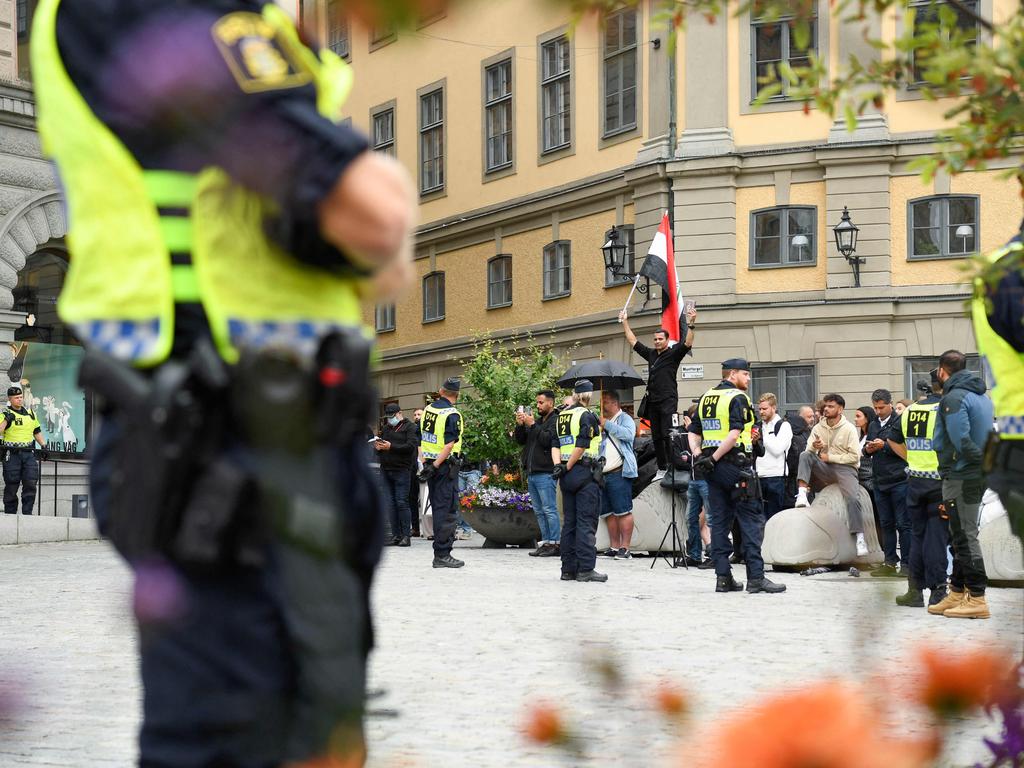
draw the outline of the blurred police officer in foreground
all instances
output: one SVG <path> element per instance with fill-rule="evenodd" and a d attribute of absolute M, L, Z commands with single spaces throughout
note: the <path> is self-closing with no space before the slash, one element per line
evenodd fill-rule
<path fill-rule="evenodd" d="M 700 399 L 696 415 L 689 428 L 691 450 L 700 456 L 694 463 L 694 469 L 703 472 L 709 484 L 712 538 L 712 556 L 717 577 L 716 592 L 741 591 L 744 585 L 734 580 L 729 560 L 732 549 L 728 538 L 734 519 L 738 520 L 742 535 L 742 545 L 748 580 L 746 590 L 751 593 L 774 593 L 786 591 L 785 585 L 775 584 L 765 577 L 761 548 L 765 524 L 753 464 L 753 447 L 752 430 L 755 419 L 754 410 L 746 394 L 750 380 L 750 366 L 746 360 L 735 358 L 722 363 L 722 383 L 707 391 Z"/>
<path fill-rule="evenodd" d="M 992 282 L 976 279 L 972 313 L 976 341 L 994 382 L 991 393 L 999 438 L 990 443 L 986 451 L 985 466 L 988 487 L 996 491 L 1009 516 L 1013 532 L 1024 541 L 1024 259 L 1024 247 L 1019 233 L 1005 246 L 988 256 L 994 275 Z"/>
<path fill-rule="evenodd" d="M 947 549 L 949 542 L 949 526 L 942 507 L 942 481 L 939 474 L 939 461 L 933 442 L 942 388 L 937 369 L 933 369 L 927 396 L 906 408 L 888 438 L 888 446 L 907 461 L 908 473 L 906 508 L 911 526 L 908 591 L 895 599 L 897 604 L 906 607 L 924 607 L 923 588 L 930 589 L 928 607 L 937 606 L 946 596 Z"/>
<path fill-rule="evenodd" d="M 418 478 L 427 482 L 433 518 L 434 539 L 433 543 L 434 557 L 433 568 L 461 568 L 465 562 L 451 556 L 455 537 L 457 506 L 459 502 L 458 477 L 462 462 L 463 417 L 455 406 L 459 396 L 462 382 L 456 378 L 448 378 L 439 390 L 439 397 L 425 409 L 420 422 L 420 451 L 425 465 Z"/>
<path fill-rule="evenodd" d="M 46 459 L 45 439 L 42 433 L 41 426 L 33 411 L 24 407 L 24 392 L 19 386 L 11 386 L 7 391 L 10 406 L 1 413 L 0 432 L 2 436 L 4 492 L 3 501 L 5 514 L 17 514 L 17 493 L 20 484 L 22 491 L 22 514 L 32 515 L 39 475 L 39 465 L 36 458 L 35 445 L 40 446 L 40 458 Z"/>
<path fill-rule="evenodd" d="M 575 383 L 572 404 L 558 413 L 556 427 L 552 442 L 553 477 L 561 483 L 564 518 L 560 543 L 561 565 L 561 581 L 606 582 L 608 577 L 594 570 L 596 562 L 596 532 L 600 511 L 601 488 L 598 483 L 604 462 L 599 460 L 601 429 L 599 419 L 589 408 L 593 393 L 593 383 L 582 378 Z"/>
<path fill-rule="evenodd" d="M 103 421 L 93 448 L 91 486 L 100 528 L 135 568 L 145 715 L 140 735 L 140 763 L 149 766 L 269 766 L 320 758 L 358 764 L 365 754 L 362 726 L 366 655 L 372 642 L 368 594 L 382 539 L 379 500 L 370 475 L 362 421 L 375 406 L 368 382 L 369 342 L 361 330 L 361 290 L 405 282 L 413 209 L 411 186 L 398 164 L 368 151 L 366 138 L 337 123 L 352 73 L 338 56 L 306 47 L 283 10 L 257 0 L 40 0 L 34 22 L 31 56 L 43 150 L 55 160 L 68 211 L 71 264 L 58 309 L 87 349 L 80 380 L 100 397 Z"/>

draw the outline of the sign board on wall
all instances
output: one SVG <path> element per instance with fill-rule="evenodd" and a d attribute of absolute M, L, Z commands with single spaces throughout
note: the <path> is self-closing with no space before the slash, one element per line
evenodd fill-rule
<path fill-rule="evenodd" d="M 681 379 L 704 379 L 704 364 L 687 364 L 685 365 L 681 365 L 679 369 Z"/>
<path fill-rule="evenodd" d="M 25 393 L 25 406 L 33 410 L 38 418 L 48 449 L 61 454 L 83 454 L 86 447 L 86 396 L 77 385 L 77 372 L 84 350 L 79 346 L 30 342 L 20 342 L 16 351 L 15 362 L 9 373 L 11 380 L 22 385 Z"/>

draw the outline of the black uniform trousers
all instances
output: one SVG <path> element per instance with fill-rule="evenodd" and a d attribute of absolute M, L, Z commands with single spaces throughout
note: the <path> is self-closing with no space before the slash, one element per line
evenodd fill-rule
<path fill-rule="evenodd" d="M 39 464 L 32 449 L 8 449 L 8 455 L 3 464 L 3 476 L 5 485 L 3 497 L 4 509 L 5 514 L 16 514 L 18 503 L 17 493 L 20 485 L 22 493 L 22 514 L 31 515 L 33 511 L 39 475 Z"/>
<path fill-rule="evenodd" d="M 658 469 L 666 471 L 670 463 L 669 434 L 672 428 L 672 416 L 676 413 L 677 399 L 673 398 L 649 404 L 652 441 L 654 445 Z"/>
<path fill-rule="evenodd" d="M 452 466 L 447 460 L 428 482 L 429 497 L 433 518 L 433 548 L 435 557 L 444 557 L 450 555 L 454 544 L 457 520 L 458 490 L 458 477 L 452 477 Z"/>
<path fill-rule="evenodd" d="M 736 484 L 741 478 L 741 469 L 724 457 L 716 466 L 714 471 L 707 477 L 710 497 L 712 542 L 711 553 L 717 576 L 725 576 L 731 573 L 729 558 L 733 551 L 729 536 L 735 519 L 741 531 L 742 551 L 748 579 L 759 579 L 764 577 L 764 564 L 761 553 L 765 522 L 759 501 L 736 501 Z"/>
<path fill-rule="evenodd" d="M 357 443 L 336 453 L 336 477 L 346 500 L 340 521 L 341 557 L 323 557 L 286 541 L 271 540 L 266 548 L 267 564 L 261 568 L 226 565 L 210 573 L 189 572 L 165 560 L 131 563 L 135 572 L 134 603 L 139 629 L 144 717 L 139 739 L 141 768 L 178 768 L 215 765 L 236 768 L 271 768 L 321 755 L 328 743 L 361 745 L 366 657 L 373 643 L 369 599 L 373 570 L 382 550 L 383 530 L 379 490 L 368 469 L 366 446 Z M 111 501 L 111 477 L 117 469 L 120 429 L 114 419 L 105 419 L 94 443 L 89 482 L 100 531 L 106 532 Z"/>
<path fill-rule="evenodd" d="M 577 462 L 560 480 L 564 518 L 560 540 L 561 568 L 563 573 L 576 574 L 594 570 L 596 562 L 596 533 L 600 512 L 601 489 L 593 478 L 592 469 Z"/>
<path fill-rule="evenodd" d="M 996 492 L 1008 514 L 1012 532 L 1024 541 L 1024 440 L 1009 440 L 1001 439 L 997 447 L 997 455 L 994 466 L 987 476 L 986 481 L 989 488 Z"/>
<path fill-rule="evenodd" d="M 949 528 L 948 522 L 940 516 L 938 507 L 942 500 L 941 481 L 912 477 L 907 482 L 906 508 L 911 526 L 909 565 L 911 587 L 918 589 L 935 589 L 946 583 L 947 566 L 948 562 Z"/>

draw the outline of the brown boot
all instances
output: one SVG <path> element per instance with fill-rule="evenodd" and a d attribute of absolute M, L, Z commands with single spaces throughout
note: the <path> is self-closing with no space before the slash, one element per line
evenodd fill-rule
<path fill-rule="evenodd" d="M 966 591 L 960 592 L 956 591 L 952 588 L 950 588 L 947 596 L 935 605 L 929 605 L 927 609 L 930 614 L 937 615 L 943 615 L 946 610 L 957 607 L 965 600 Z"/>
<path fill-rule="evenodd" d="M 990 617 L 990 612 L 984 595 L 978 596 L 971 595 L 969 591 L 965 590 L 966 597 L 960 605 L 947 609 L 944 613 L 944 617 L 953 618 L 986 619 Z"/>

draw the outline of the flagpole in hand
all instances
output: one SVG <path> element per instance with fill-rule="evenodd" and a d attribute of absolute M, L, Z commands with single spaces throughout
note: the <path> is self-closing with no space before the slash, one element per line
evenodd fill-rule
<path fill-rule="evenodd" d="M 635 279 L 630 293 L 628 296 L 622 311 L 619 316 L 618 321 L 621 325 L 623 321 L 623 315 L 629 307 L 632 298 L 636 291 L 641 276 L 638 274 Z"/>

